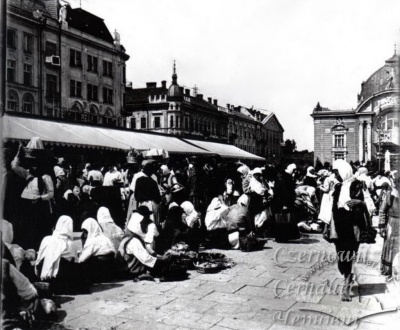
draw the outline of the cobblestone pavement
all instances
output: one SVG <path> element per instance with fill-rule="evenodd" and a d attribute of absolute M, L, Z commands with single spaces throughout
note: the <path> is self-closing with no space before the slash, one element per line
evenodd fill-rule
<path fill-rule="evenodd" d="M 399 329 L 400 314 L 397 310 L 369 316 L 399 306 L 397 287 L 379 275 L 379 261 L 382 241 L 379 237 L 375 245 L 361 245 L 361 257 L 356 266 L 356 281 L 352 289 L 353 298 L 351 302 L 341 302 L 337 291 L 342 280 L 334 261 L 321 263 L 322 254 L 334 253 L 334 246 L 328 243 L 319 234 L 311 234 L 293 242 L 284 244 L 269 241 L 262 251 L 247 253 L 239 251 L 211 251 L 224 253 L 236 262 L 236 266 L 216 274 L 202 274 L 191 270 L 188 280 L 177 282 L 139 282 L 127 281 L 104 284 L 93 286 L 91 294 L 83 295 L 55 297 L 56 302 L 60 305 L 57 323 L 40 325 L 39 329 L 164 329 L 168 330 L 201 329 L 223 330 L 230 329 L 269 329 L 273 330 L 294 329 L 362 329 Z"/>

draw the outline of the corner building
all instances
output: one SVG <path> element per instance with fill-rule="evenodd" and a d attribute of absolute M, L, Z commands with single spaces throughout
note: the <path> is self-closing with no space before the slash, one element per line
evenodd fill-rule
<path fill-rule="evenodd" d="M 390 151 L 390 159 L 392 169 L 399 165 L 399 153 L 400 149 L 399 132 L 399 84 L 400 80 L 399 55 L 395 53 L 390 59 L 386 60 L 384 65 L 372 74 L 366 81 L 361 83 L 361 91 L 357 96 L 357 106 L 355 110 L 333 110 L 323 107 L 318 103 L 311 115 L 314 121 L 314 140 L 315 160 L 332 163 L 336 159 L 344 159 L 348 161 L 356 161 L 365 162 L 378 159 L 382 160 L 386 151 Z"/>
<path fill-rule="evenodd" d="M 72 8 L 56 0 L 7 0 L 6 100 L 5 111 L 43 117 L 59 118 L 70 121 L 121 127 L 126 126 L 122 115 L 125 90 L 125 63 L 129 58 L 120 42 L 120 36 L 116 31 L 113 37 L 102 19 L 80 8 Z"/>

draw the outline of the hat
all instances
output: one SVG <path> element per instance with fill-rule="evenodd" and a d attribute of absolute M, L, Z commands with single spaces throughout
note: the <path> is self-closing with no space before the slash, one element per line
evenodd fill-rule
<path fill-rule="evenodd" d="M 142 161 L 142 166 L 147 166 L 145 165 L 153 163 L 156 161 L 153 159 L 147 159 Z"/>
<path fill-rule="evenodd" d="M 153 212 L 149 210 L 150 209 L 146 206 L 142 205 L 137 208 L 137 212 L 141 214 L 143 216 L 151 215 Z"/>
<path fill-rule="evenodd" d="M 253 169 L 251 173 L 253 174 L 251 175 L 258 174 L 262 174 L 262 172 L 261 168 L 257 167 Z"/>

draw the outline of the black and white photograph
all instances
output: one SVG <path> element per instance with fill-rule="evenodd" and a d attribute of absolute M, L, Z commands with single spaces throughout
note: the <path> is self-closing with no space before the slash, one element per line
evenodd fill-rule
<path fill-rule="evenodd" d="M 128 330 L 132 329 L 199 330 L 392 330 L 400 328 L 400 210 L 399 198 L 400 154 L 400 1 L 393 0 L 0 0 L 0 110 L 1 330 Z"/>

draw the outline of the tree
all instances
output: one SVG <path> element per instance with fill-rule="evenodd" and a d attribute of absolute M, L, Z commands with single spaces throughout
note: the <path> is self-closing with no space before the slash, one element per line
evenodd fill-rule
<path fill-rule="evenodd" d="M 297 145 L 294 139 L 290 140 L 291 139 L 287 139 L 286 141 L 285 139 L 285 144 L 283 149 L 283 153 L 286 154 L 291 154 L 295 152 L 297 148 Z"/>

